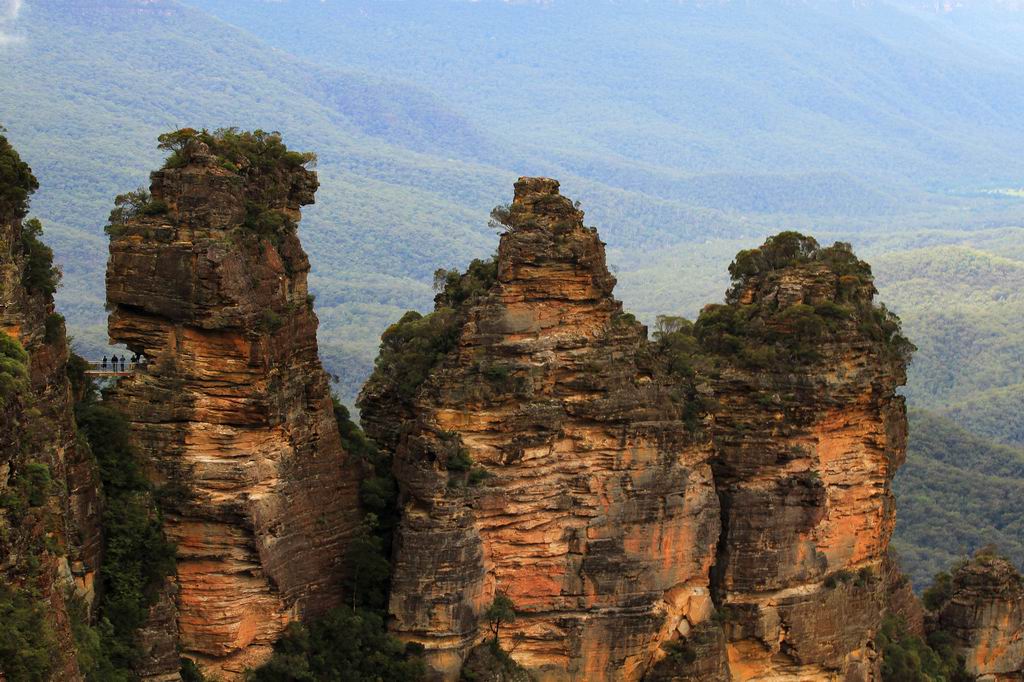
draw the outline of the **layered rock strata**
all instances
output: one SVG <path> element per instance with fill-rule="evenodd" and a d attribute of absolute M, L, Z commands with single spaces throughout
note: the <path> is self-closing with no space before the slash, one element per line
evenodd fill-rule
<path fill-rule="evenodd" d="M 182 652 L 222 679 L 235 679 L 268 656 L 271 646 L 291 619 L 319 614 L 341 601 L 345 542 L 358 523 L 358 472 L 344 451 L 333 415 L 327 377 L 318 359 L 315 316 L 306 283 L 309 264 L 295 231 L 302 206 L 312 203 L 318 180 L 291 152 L 274 163 L 220 157 L 199 140 L 193 140 L 175 154 L 175 166 L 152 174 L 151 196 L 113 228 L 107 274 L 110 338 L 149 360 L 146 368 L 119 382 L 106 398 L 130 421 L 132 440 L 160 491 L 167 535 L 177 544 L 177 636 Z M 162 601 L 150 620 L 170 622 Z"/>
<path fill-rule="evenodd" d="M 67 599 L 73 594 L 89 607 L 95 599 L 94 587 L 102 549 L 100 526 L 101 500 L 100 484 L 90 452 L 78 439 L 72 407 L 73 399 L 66 369 L 70 355 L 62 316 L 56 313 L 52 294 L 58 275 L 52 268 L 49 250 L 39 241 L 32 225 L 24 221 L 28 195 L 36 185 L 28 168 L 0 134 L 0 160 L 6 164 L 0 179 L 0 294 L 0 333 L 14 339 L 25 350 L 26 383 L 18 390 L 5 386 L 0 401 L 0 580 L 9 588 L 33 591 L 42 596 L 48 626 L 56 638 L 52 653 L 54 680 L 82 679 L 75 658 Z M 6 202 L 25 189 L 25 199 L 10 205 Z"/>
<path fill-rule="evenodd" d="M 722 530 L 713 576 L 716 601 L 721 612 L 730 672 L 733 680 L 878 680 L 878 662 L 872 639 L 879 628 L 885 604 L 887 568 L 884 561 L 896 516 L 891 480 L 904 458 L 907 432 L 904 399 L 895 392 L 905 381 L 906 354 L 897 349 L 903 338 L 893 337 L 892 319 L 872 302 L 874 291 L 869 268 L 840 244 L 825 251 L 802 244 L 805 254 L 777 267 L 755 267 L 753 273 L 739 273 L 750 254 L 733 264 L 734 285 L 723 308 L 705 311 L 696 327 L 709 344 L 717 320 L 743 320 L 744 346 L 738 353 L 727 353 L 710 377 L 717 405 L 714 411 L 715 480 L 722 506 Z"/>
<path fill-rule="evenodd" d="M 990 553 L 980 553 L 953 574 L 952 591 L 930 618 L 927 627 L 943 631 L 952 636 L 956 649 L 964 657 L 966 670 L 982 682 L 1018 682 L 1024 679 L 1024 580 L 1016 569 L 1008 560 Z"/>
<path fill-rule="evenodd" d="M 719 509 L 709 464 L 710 443 L 701 422 L 685 425 L 686 398 L 658 370 L 643 327 L 621 311 L 596 230 L 583 226 L 583 215 L 549 178 L 522 178 L 517 182 L 492 274 L 479 262 L 465 277 L 450 279 L 431 318 L 407 317 L 385 335 L 385 345 L 414 333 L 405 330 L 438 325 L 436 335 L 452 334 L 452 342 L 411 395 L 399 396 L 409 379 L 382 357 L 360 400 L 368 433 L 394 452 L 396 473 L 401 486 L 402 521 L 397 532 L 390 609 L 394 634 L 425 646 L 427 658 L 438 679 L 455 680 L 466 653 L 489 632 L 483 615 L 499 590 L 516 604 L 517 621 L 502 631 L 503 646 L 538 680 L 636 680 L 667 652 L 662 646 L 707 621 L 713 613 L 708 578 L 719 530 Z"/>

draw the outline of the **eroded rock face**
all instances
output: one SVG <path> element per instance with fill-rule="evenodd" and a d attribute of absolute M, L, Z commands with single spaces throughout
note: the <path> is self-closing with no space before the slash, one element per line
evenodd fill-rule
<path fill-rule="evenodd" d="M 932 617 L 928 627 L 939 629 L 951 635 L 960 654 L 964 657 L 967 671 L 978 679 L 988 682 L 1007 682 L 1024 680 L 1024 580 L 1012 564 L 1004 558 L 990 554 L 980 554 L 958 569 L 953 577 L 953 592 Z"/>
<path fill-rule="evenodd" d="M 50 484 L 45 486 L 45 495 L 22 514 L 0 505 L 0 581 L 13 588 L 38 590 L 45 600 L 44 612 L 54 637 L 52 680 L 78 680 L 82 677 L 75 659 L 67 599 L 72 593 L 89 608 L 95 598 L 94 588 L 102 550 L 100 523 L 101 496 L 99 479 L 89 449 L 78 442 L 72 407 L 73 397 L 66 370 L 69 354 L 63 319 L 56 312 L 51 291 L 33 285 L 25 272 L 32 266 L 22 237 L 29 228 L 24 221 L 24 209 L 0 203 L 0 332 L 18 341 L 27 353 L 27 384 L 23 391 L 0 400 L 0 497 L 20 495 L 14 488 L 32 466 L 45 465 Z M 6 163 L 23 165 L 1 134 L 0 149 Z M 11 187 L 1 186 L 0 193 L 9 201 Z M 5 174 L 0 184 L 12 178 Z"/>
<path fill-rule="evenodd" d="M 518 621 L 502 631 L 502 640 L 517 662 L 539 680 L 638 680 L 665 652 L 662 645 L 708 620 L 713 612 L 708 577 L 719 532 L 719 509 L 709 464 L 710 442 L 700 422 L 693 429 L 684 424 L 685 401 L 658 370 L 643 327 L 621 312 L 596 230 L 582 226 L 582 215 L 550 179 L 524 178 L 519 180 L 497 257 L 496 276 L 466 301 L 453 289 L 439 295 L 436 315 L 451 316 L 456 341 L 410 399 L 399 401 L 387 380 L 392 368 L 380 368 L 360 398 L 367 432 L 395 452 L 395 469 L 402 491 L 402 521 L 396 537 L 390 609 L 394 634 L 426 646 L 428 661 L 440 679 L 456 680 L 465 655 L 488 631 L 481 617 L 499 589 L 518 607 Z"/>
<path fill-rule="evenodd" d="M 316 339 L 317 321 L 306 286 L 309 264 L 293 228 L 302 205 L 313 203 L 317 175 L 293 164 L 252 172 L 231 166 L 200 148 L 191 150 L 184 165 L 152 174 L 152 204 L 167 211 L 140 212 L 112 237 L 107 274 L 110 337 L 149 359 L 148 369 L 122 381 L 108 398 L 130 421 L 133 442 L 163 493 L 166 534 L 178 545 L 177 628 L 181 650 L 208 671 L 228 680 L 263 661 L 288 621 L 300 616 L 317 615 L 341 601 L 344 547 L 358 520 L 358 472 L 343 450 L 333 416 L 327 378 L 319 362 Z"/>
<path fill-rule="evenodd" d="M 757 354 L 764 349 L 748 348 L 722 362 L 711 379 L 718 404 L 714 414 L 715 479 L 722 505 L 723 530 L 713 575 L 714 590 L 723 618 L 730 672 L 734 680 L 867 680 L 879 678 L 872 639 L 880 626 L 885 600 L 884 560 L 896 517 L 891 481 L 904 456 L 907 432 L 904 401 L 895 391 L 905 380 L 905 361 L 871 324 L 886 317 L 872 308 L 873 287 L 868 269 L 854 277 L 832 263 L 812 260 L 749 276 L 730 291 L 725 312 L 738 314 L 756 334 L 785 339 L 782 346 L 793 349 L 793 356 L 772 356 L 767 362 Z M 809 339 L 806 325 L 828 321 L 829 332 Z"/>

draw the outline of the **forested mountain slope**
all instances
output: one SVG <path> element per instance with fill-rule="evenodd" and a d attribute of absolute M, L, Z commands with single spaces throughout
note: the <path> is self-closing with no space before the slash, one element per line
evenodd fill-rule
<path fill-rule="evenodd" d="M 1019 55 L 979 38 L 993 31 L 990 19 L 979 29 L 881 3 L 855 11 L 839 3 L 811 7 L 784 3 L 650 4 L 632 6 L 624 22 L 620 5 L 566 1 L 544 6 L 485 3 L 264 2 L 193 2 L 252 32 L 248 33 L 172 0 L 28 0 L 7 30 L 15 38 L 0 50 L 5 73 L 0 117 L 44 181 L 35 209 L 45 218 L 67 276 L 61 300 L 80 344 L 97 350 L 104 340 L 98 288 L 105 252 L 98 236 L 113 195 L 145 183 L 155 134 L 184 125 L 260 127 L 287 131 L 289 142 L 319 151 L 323 189 L 307 228 L 328 364 L 351 397 L 368 370 L 380 330 L 402 309 L 429 305 L 432 262 L 459 265 L 490 253 L 497 241 L 485 227 L 489 201 L 510 179 L 527 172 L 560 176 L 566 188 L 592 207 L 587 219 L 602 227 L 628 303 L 646 316 L 678 310 L 694 315 L 696 304 L 721 295 L 714 278 L 699 292 L 679 283 L 680 270 L 719 274 L 736 249 L 782 227 L 813 229 L 815 234 L 853 239 L 869 254 L 877 229 L 909 239 L 925 228 L 945 226 L 938 244 L 962 238 L 962 231 L 1020 222 L 1021 200 L 975 191 L 1008 186 L 1024 174 L 1024 162 L 1009 151 L 1022 134 Z M 837 36 L 824 50 L 818 37 L 824 33 Z"/>
<path fill-rule="evenodd" d="M 1024 449 L 1000 445 L 958 427 L 949 420 L 928 412 L 917 410 L 910 413 L 910 443 L 906 463 L 896 478 L 895 486 L 899 507 L 896 533 L 893 544 L 915 585 L 925 587 L 936 572 L 945 570 L 957 560 L 986 545 L 993 544 L 1019 565 L 1024 564 L 1024 522 L 1020 510 L 1020 500 L 1024 498 Z"/>
<path fill-rule="evenodd" d="M 371 368 L 381 331 L 407 309 L 429 309 L 433 271 L 439 262 L 455 268 L 494 252 L 498 238 L 485 224 L 494 199 L 520 174 L 551 175 L 588 207 L 587 223 L 600 227 L 623 302 L 646 323 L 665 313 L 695 317 L 701 305 L 723 297 L 726 266 L 736 252 L 783 228 L 813 233 L 821 242 L 850 241 L 875 267 L 881 298 L 904 318 L 906 331 L 919 347 L 907 386 L 911 403 L 943 414 L 985 437 L 1020 444 L 1024 291 L 1024 157 L 1024 58 L 1018 43 L 1024 17 L 1015 3 L 958 3 L 955 11 L 937 12 L 932 2 L 654 2 L 629 4 L 564 0 L 537 3 L 320 0 L 24 0 L 0 26 L 0 122 L 41 181 L 34 205 L 66 274 L 57 298 L 81 353 L 99 356 L 107 343 L 101 293 L 107 251 L 102 232 L 114 196 L 145 184 L 158 159 L 156 135 L 182 126 L 280 129 L 291 147 L 318 151 L 322 188 L 303 219 L 302 237 L 310 256 L 325 368 L 339 378 L 342 398 L 350 402 Z M 980 511 L 969 522 L 989 528 Z"/>

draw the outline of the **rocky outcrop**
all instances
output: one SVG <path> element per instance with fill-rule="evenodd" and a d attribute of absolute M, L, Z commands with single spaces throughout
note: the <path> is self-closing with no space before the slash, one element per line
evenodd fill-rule
<path fill-rule="evenodd" d="M 707 308 L 697 323 L 697 335 L 717 360 L 709 375 L 717 404 L 714 413 L 715 480 L 722 506 L 722 532 L 712 580 L 716 601 L 722 613 L 730 671 L 734 680 L 867 680 L 879 678 L 873 638 L 881 624 L 886 592 L 884 561 L 896 517 L 891 481 L 904 456 L 907 430 L 904 401 L 895 391 L 903 383 L 910 344 L 899 335 L 897 321 L 872 302 L 874 290 L 868 266 L 855 258 L 844 244 L 821 250 L 811 239 L 785 232 L 756 250 L 739 254 L 731 269 L 735 283 L 724 305 Z"/>
<path fill-rule="evenodd" d="M 964 657 L 966 670 L 978 679 L 987 682 L 1007 682 L 1024 680 L 1024 580 L 1016 569 L 1008 560 L 990 552 L 982 552 L 956 570 L 952 579 L 952 589 L 928 620 L 928 630 L 939 630 L 951 636 L 955 649 Z"/>
<path fill-rule="evenodd" d="M 319 362 L 316 339 L 317 321 L 305 280 L 310 266 L 296 234 L 300 206 L 312 203 L 318 180 L 301 155 L 285 150 L 276 136 L 207 137 L 212 149 L 191 130 L 177 135 L 170 166 L 152 175 L 151 196 L 137 195 L 114 212 L 107 275 L 110 338 L 149 360 L 146 369 L 120 381 L 106 399 L 129 419 L 133 442 L 160 491 L 167 535 L 177 544 L 177 633 L 182 652 L 222 679 L 237 679 L 245 668 L 262 662 L 287 623 L 296 617 L 318 615 L 341 601 L 345 545 L 358 522 L 358 470 L 344 452 L 333 415 L 327 377 Z M 154 618 L 172 623 L 159 603 Z"/>
<path fill-rule="evenodd" d="M 709 464 L 710 444 L 702 422 L 686 423 L 687 397 L 661 373 L 642 326 L 620 310 L 597 231 L 583 226 L 583 215 L 549 178 L 522 178 L 515 185 L 515 200 L 501 218 L 506 224 L 495 263 L 476 263 L 464 277 L 450 275 L 433 314 L 425 318 L 412 314 L 386 332 L 377 369 L 359 401 L 368 433 L 395 451 L 395 470 L 402 492 L 402 520 L 396 536 L 390 609 L 394 634 L 425 646 L 428 661 L 440 679 L 456 679 L 466 653 L 487 634 L 484 613 L 499 589 L 512 599 L 518 611 L 516 623 L 503 629 L 502 640 L 517 662 L 538 680 L 635 680 L 667 653 L 663 645 L 707 621 L 713 613 L 708 578 L 719 530 L 719 511 Z"/>
<path fill-rule="evenodd" d="M 55 310 L 52 294 L 60 275 L 52 265 L 52 253 L 39 239 L 39 223 L 25 220 L 28 196 L 36 186 L 30 170 L 0 134 L 0 284 L 0 333 L 24 349 L 25 383 L 15 390 L 5 380 L 0 388 L 0 586 L 42 595 L 47 626 L 55 638 L 51 654 L 53 680 L 80 680 L 67 601 L 72 594 L 89 608 L 95 597 L 94 586 L 102 548 L 100 528 L 100 486 L 90 452 L 78 439 L 72 407 L 73 399 L 67 373 L 69 352 L 63 319 Z M 5 363 L 0 369 L 5 374 L 10 367 Z"/>
<path fill-rule="evenodd" d="M 408 314 L 382 336 L 381 357 L 360 399 L 367 431 L 395 455 L 395 470 L 402 489 L 402 519 L 395 546 L 391 611 L 393 632 L 424 647 L 439 679 L 454 679 L 468 650 L 482 639 L 484 612 L 497 590 L 509 595 L 520 617 L 501 639 L 516 661 L 540 680 L 879 680 L 879 661 L 873 642 L 891 594 L 902 591 L 886 558 L 895 510 L 890 482 L 906 451 L 904 400 L 897 395 L 913 345 L 900 335 L 898 320 L 875 302 L 870 268 L 843 243 L 823 249 L 811 238 L 785 232 L 736 258 L 727 304 L 707 307 L 696 323 L 665 317 L 654 340 L 615 302 L 600 240 L 552 179 L 522 178 L 510 206 L 494 214 L 506 228 L 494 263 L 475 262 L 464 276 L 447 272 L 432 315 Z"/>

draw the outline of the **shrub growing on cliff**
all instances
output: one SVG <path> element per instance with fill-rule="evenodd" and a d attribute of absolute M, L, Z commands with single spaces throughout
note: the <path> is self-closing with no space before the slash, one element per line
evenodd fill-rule
<path fill-rule="evenodd" d="M 86 400 L 76 406 L 76 418 L 80 431 L 86 436 L 98 466 L 105 499 L 102 521 L 104 530 L 104 561 L 101 573 L 102 585 L 99 613 L 105 653 L 116 667 L 129 670 L 139 654 L 136 647 L 135 633 L 144 622 L 166 576 L 174 572 L 174 548 L 163 536 L 161 520 L 152 499 L 152 490 L 131 448 L 127 425 L 120 414 L 96 402 L 88 395 Z"/>
<path fill-rule="evenodd" d="M 389 327 L 381 337 L 380 349 L 373 372 L 367 381 L 366 387 L 374 392 L 389 392 L 400 402 L 409 402 L 434 368 L 456 346 L 464 320 L 466 306 L 490 290 L 497 278 L 497 259 L 483 260 L 473 260 L 464 274 L 454 270 L 439 270 L 435 272 L 435 287 L 438 291 L 433 312 L 425 316 L 415 311 L 409 311 L 397 322 Z"/>
<path fill-rule="evenodd" d="M 16 150 L 11 146 L 6 137 L 2 133 L 6 131 L 0 126 L 0 221 L 19 220 L 27 214 L 29 197 L 38 187 L 38 183 L 29 165 L 22 160 Z"/>
<path fill-rule="evenodd" d="M 22 280 L 23 284 L 29 292 L 51 295 L 55 292 L 60 282 L 61 276 L 60 270 L 53 265 L 53 250 L 40 239 L 43 229 L 41 222 L 34 218 L 24 222 L 21 237 L 22 250 L 25 256 L 25 263 Z"/>
<path fill-rule="evenodd" d="M 488 621 L 489 628 L 493 635 L 493 643 L 497 646 L 500 636 L 501 626 L 513 623 L 516 619 L 516 614 L 515 605 L 511 598 L 504 592 L 498 591 L 495 595 L 492 603 L 484 614 L 484 618 Z"/>
<path fill-rule="evenodd" d="M 873 305 L 869 294 L 874 291 L 870 265 L 856 257 L 849 244 L 839 242 L 829 247 L 820 247 L 814 239 L 795 232 L 784 232 L 769 238 L 760 248 L 741 251 L 728 269 L 733 280 L 725 305 L 712 305 L 705 308 L 696 322 L 694 331 L 703 348 L 715 355 L 732 357 L 747 367 L 762 369 L 773 367 L 782 362 L 810 362 L 819 358 L 818 347 L 846 328 L 856 326 L 865 337 L 877 342 L 883 352 L 902 362 L 908 362 L 915 348 L 903 335 L 899 319 L 882 305 Z M 816 276 L 834 277 L 835 300 L 829 300 L 810 305 L 801 301 L 780 310 L 771 297 L 749 301 L 741 300 L 752 286 L 770 290 L 777 272 L 787 268 L 797 268 L 817 263 Z"/>
<path fill-rule="evenodd" d="M 343 607 L 334 610 L 324 617 L 307 624 L 291 623 L 282 638 L 275 644 L 273 657 L 266 664 L 247 675 L 247 682 L 318 682 L 322 680 L 344 680 L 348 682 L 418 682 L 426 677 L 426 669 L 420 655 L 422 648 L 411 644 L 407 645 L 388 634 L 382 616 L 366 610 Z"/>
<path fill-rule="evenodd" d="M 115 207 L 108 216 L 108 222 L 104 229 L 107 234 L 113 236 L 118 236 L 123 233 L 125 226 L 134 219 L 140 216 L 152 216 L 164 214 L 169 210 L 165 202 L 153 198 L 145 188 L 141 187 L 134 191 L 119 195 L 115 199 Z"/>
<path fill-rule="evenodd" d="M 169 155 L 164 164 L 164 168 L 176 168 L 187 164 L 199 143 L 205 144 L 212 154 L 228 164 L 223 166 L 238 172 L 268 172 L 281 165 L 292 168 L 313 166 L 316 161 L 316 154 L 309 152 L 297 152 L 288 150 L 279 132 L 262 130 L 244 131 L 233 127 L 217 129 L 212 132 L 206 129 L 199 130 L 184 128 L 158 136 L 158 148 L 169 151 Z"/>
<path fill-rule="evenodd" d="M 26 389 L 28 378 L 28 355 L 20 343 L 0 330 L 0 407 L 4 406 L 12 397 Z"/>
<path fill-rule="evenodd" d="M 19 588 L 9 585 L 0 577 L 0 669 L 10 681 L 43 682 L 49 680 L 54 663 L 52 652 L 57 650 L 57 642 L 47 620 L 44 608 L 46 601 L 41 594 L 31 588 Z"/>
<path fill-rule="evenodd" d="M 929 643 L 909 633 L 904 622 L 891 614 L 884 619 L 882 628 L 877 637 L 877 644 L 882 654 L 882 682 L 973 682 L 974 678 L 966 673 L 963 660 L 957 657 L 952 648 L 942 643 L 940 638 L 929 638 Z"/>

